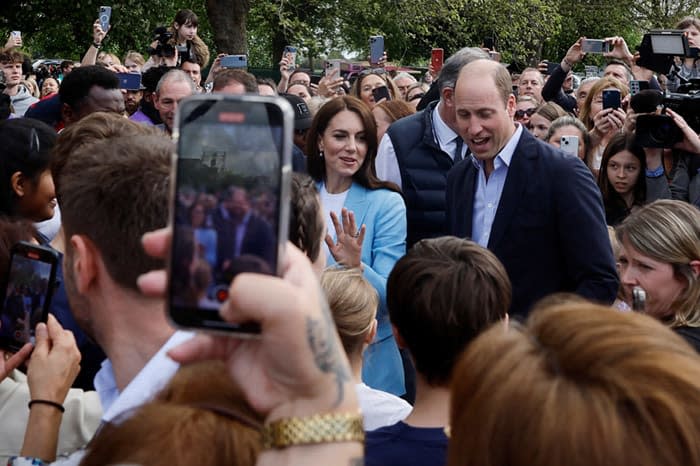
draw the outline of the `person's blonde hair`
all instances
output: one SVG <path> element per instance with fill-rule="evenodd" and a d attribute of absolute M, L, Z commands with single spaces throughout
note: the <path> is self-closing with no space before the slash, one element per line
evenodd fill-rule
<path fill-rule="evenodd" d="M 700 327 L 700 281 L 690 265 L 691 261 L 700 260 L 700 211 L 695 207 L 683 201 L 669 200 L 658 200 L 631 213 L 616 229 L 617 238 L 622 243 L 626 242 L 638 252 L 657 261 L 671 265 L 677 278 L 687 283 L 685 290 L 675 299 L 671 306 L 672 315 L 666 323 L 671 327 L 687 326 Z"/>
<path fill-rule="evenodd" d="M 350 357 L 361 354 L 366 335 L 371 329 L 376 316 L 377 308 L 379 303 L 377 293 L 373 286 L 365 279 L 359 269 L 330 268 L 325 270 L 321 276 L 321 284 L 326 296 L 340 337 L 346 353 Z"/>
<path fill-rule="evenodd" d="M 584 124 L 589 131 L 593 129 L 594 125 L 593 119 L 591 116 L 591 105 L 596 95 L 609 88 L 614 88 L 620 90 L 621 99 L 625 98 L 629 92 L 626 85 L 614 77 L 608 76 L 596 80 L 589 91 L 583 104 L 580 110 L 579 118 Z"/>
<path fill-rule="evenodd" d="M 471 343 L 456 366 L 451 389 L 450 423 L 452 436 L 448 449 L 448 466 L 601 466 L 618 465 L 653 466 L 700 466 L 700 361 L 695 350 L 679 336 L 651 317 L 635 313 L 623 313 L 593 304 L 565 304 L 532 313 L 525 324 L 495 325 Z"/>

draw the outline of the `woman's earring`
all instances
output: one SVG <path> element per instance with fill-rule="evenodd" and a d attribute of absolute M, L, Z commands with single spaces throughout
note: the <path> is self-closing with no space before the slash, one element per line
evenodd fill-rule
<path fill-rule="evenodd" d="M 320 158 L 324 158 L 324 154 L 325 155 L 323 150 L 320 150 L 319 153 Z"/>

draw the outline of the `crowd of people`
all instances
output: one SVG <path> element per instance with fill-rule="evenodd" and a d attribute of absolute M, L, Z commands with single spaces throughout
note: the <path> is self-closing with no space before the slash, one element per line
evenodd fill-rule
<path fill-rule="evenodd" d="M 0 348 L 0 460 L 10 465 L 175 464 L 310 465 L 700 465 L 700 202 L 700 141 L 697 110 L 667 106 L 668 92 L 699 85 L 700 59 L 680 57 L 668 75 L 645 68 L 621 37 L 609 36 L 602 75 L 579 79 L 572 70 L 586 59 L 584 36 L 576 41 L 561 60 L 520 69 L 500 63 L 496 50 L 463 47 L 422 78 L 387 67 L 387 56 L 350 76 L 331 65 L 321 77 L 298 66 L 292 53 L 282 56 L 278 83 L 233 66 L 225 53 L 212 53 L 198 35 L 198 15 L 181 9 L 167 28 L 158 29 L 147 53 L 129 52 L 121 59 L 100 49 L 109 30 L 95 20 L 88 50 L 80 63 L 66 61 L 33 71 L 22 51 L 21 36 L 11 35 L 0 55 L 4 86 L 0 100 L 0 288 L 6 289 L 0 334 L 19 319 L 29 341 L 29 316 L 43 296 L 9 276 L 12 245 L 23 240 L 55 249 L 60 259 L 53 290 L 49 317 L 34 328 L 32 341 L 14 353 Z M 287 200 L 275 190 L 232 185 L 211 192 L 195 184 L 170 189 L 177 109 L 186 97 L 205 93 L 282 96 L 294 112 L 291 189 Z M 255 322 L 261 335 L 241 338 L 174 327 L 166 308 L 167 262 L 188 272 L 171 276 L 181 304 L 211 309 L 227 323 Z M 283 256 L 276 256 L 279 204 L 289 204 L 288 242 Z M 700 19 L 690 16 L 677 24 L 692 50 L 700 49 Z M 237 270 L 249 257 L 257 257 L 260 275 Z M 170 258 L 173 227 L 187 243 Z M 201 160 L 210 171 L 219 168 L 216 151 Z M 232 134 L 247 148 L 256 134 Z M 668 130 L 649 134 L 649 120 Z"/>

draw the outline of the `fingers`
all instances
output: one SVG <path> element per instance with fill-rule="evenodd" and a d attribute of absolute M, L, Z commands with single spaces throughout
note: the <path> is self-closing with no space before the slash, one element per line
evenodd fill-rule
<path fill-rule="evenodd" d="M 155 258 L 165 258 L 170 248 L 172 237 L 172 230 L 168 227 L 144 234 L 142 238 L 142 244 L 146 253 Z"/>
<path fill-rule="evenodd" d="M 23 362 L 27 360 L 32 352 L 33 347 L 31 343 L 26 343 L 23 347 L 8 359 L 4 363 L 4 368 L 5 374 L 8 374 L 20 366 Z"/>
<path fill-rule="evenodd" d="M 335 247 L 335 244 L 332 238 L 329 234 L 326 234 L 325 239 L 324 238 L 325 243 L 331 252 L 333 252 Z"/>
<path fill-rule="evenodd" d="M 363 244 L 366 232 L 366 226 L 367 225 L 363 224 L 360 229 L 359 234 L 358 240 L 357 240 L 359 245 L 361 245 Z"/>
<path fill-rule="evenodd" d="M 137 278 L 137 284 L 142 293 L 147 296 L 154 297 L 162 297 L 166 294 L 167 280 L 167 275 L 165 270 L 155 270 L 143 274 Z"/>
<path fill-rule="evenodd" d="M 341 213 L 343 225 L 343 231 L 347 234 L 353 236 L 355 231 L 354 225 L 351 222 L 350 217 L 351 213 L 345 208 L 342 208 Z"/>
<path fill-rule="evenodd" d="M 223 337 L 218 337 L 200 334 L 189 340 L 169 350 L 167 354 L 173 360 L 182 364 L 186 364 L 209 359 L 222 359 L 226 353 L 222 351 L 225 345 L 220 344 Z"/>
<path fill-rule="evenodd" d="M 35 340 L 36 340 L 34 353 L 40 356 L 44 356 L 49 353 L 50 345 L 50 341 L 48 328 L 46 323 L 40 322 L 35 329 Z"/>
<path fill-rule="evenodd" d="M 336 237 L 340 237 L 343 232 L 343 229 L 337 216 L 334 212 L 331 212 L 330 214 L 333 225 L 336 233 Z"/>

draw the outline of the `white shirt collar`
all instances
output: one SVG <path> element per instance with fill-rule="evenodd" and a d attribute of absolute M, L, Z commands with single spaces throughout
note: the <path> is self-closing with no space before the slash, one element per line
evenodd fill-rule
<path fill-rule="evenodd" d="M 452 153 L 450 144 L 452 144 L 454 139 L 459 135 L 451 129 L 444 121 L 441 117 L 439 111 L 444 102 L 439 101 L 432 113 L 433 130 L 438 143 L 442 150 L 449 154 Z"/>
<path fill-rule="evenodd" d="M 166 354 L 168 350 L 193 337 L 195 333 L 182 331 L 176 331 L 125 388 L 120 394 L 118 390 L 111 363 L 108 359 L 102 363 L 102 367 L 95 376 L 94 383 L 104 411 L 102 418 L 103 422 L 111 422 L 122 414 L 139 406 L 151 400 L 168 382 L 179 368 L 179 364 L 170 359 Z"/>

